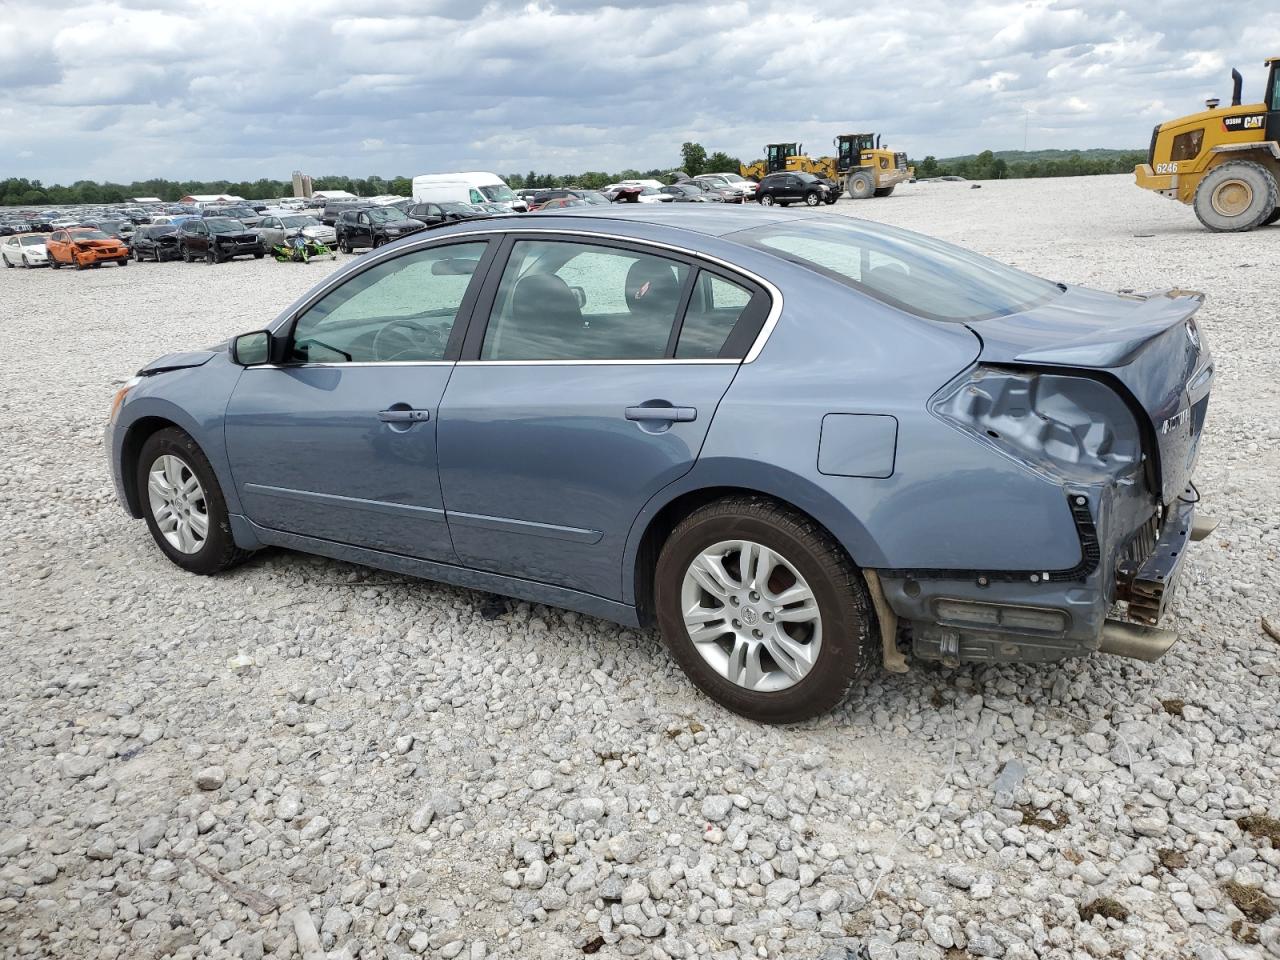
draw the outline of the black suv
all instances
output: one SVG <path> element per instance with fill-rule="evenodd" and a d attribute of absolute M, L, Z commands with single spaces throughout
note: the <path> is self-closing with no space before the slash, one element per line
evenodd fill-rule
<path fill-rule="evenodd" d="M 477 217 L 486 215 L 485 211 L 469 203 L 453 202 L 425 202 L 411 205 L 406 212 L 408 216 L 425 224 L 432 225 Z"/>
<path fill-rule="evenodd" d="M 176 259 L 180 256 L 178 227 L 172 224 L 140 225 L 134 234 L 131 247 L 134 260 L 140 262 L 145 259 L 153 259 L 157 262 L 170 259 Z"/>
<path fill-rule="evenodd" d="M 339 216 L 335 225 L 337 243 L 340 250 L 348 254 L 358 247 L 377 247 L 423 229 L 427 226 L 421 221 L 409 217 L 395 206 L 371 206 L 344 210 Z"/>
<path fill-rule="evenodd" d="M 217 263 L 242 255 L 252 255 L 258 259 L 263 258 L 266 252 L 259 236 L 238 221 L 230 218 L 208 217 L 185 219 L 179 227 L 179 249 L 183 260 L 189 263 L 202 257 L 210 264 Z"/>
<path fill-rule="evenodd" d="M 353 198 L 351 199 L 335 199 L 324 202 L 319 219 L 324 225 L 336 227 L 337 220 L 343 212 L 369 206 L 368 202 Z"/>
<path fill-rule="evenodd" d="M 834 195 L 825 181 L 815 175 L 805 172 L 779 172 L 767 176 L 760 181 L 756 194 L 756 201 L 766 206 L 778 205 L 785 206 L 793 202 L 802 202 L 809 206 L 817 206 L 822 203 L 829 203 Z"/>

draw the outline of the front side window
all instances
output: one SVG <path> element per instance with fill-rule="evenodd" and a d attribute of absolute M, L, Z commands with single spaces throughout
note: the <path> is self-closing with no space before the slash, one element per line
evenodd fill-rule
<path fill-rule="evenodd" d="M 443 360 L 452 329 L 487 244 L 469 243 L 435 247 L 403 255 L 361 272 L 319 300 L 299 318 L 294 330 L 290 356 L 294 362 L 418 362 Z"/>
<path fill-rule="evenodd" d="M 489 360 L 561 360 L 662 359 L 679 309 L 689 267 L 661 257 L 611 247 L 559 241 L 519 241 L 514 246 L 498 289 L 480 357 Z"/>
<path fill-rule="evenodd" d="M 956 322 L 983 319 L 1017 312 L 1061 293 L 1057 285 L 959 247 L 923 235 L 881 224 L 818 218 L 740 231 L 730 237 L 813 270 L 908 312 L 931 319 Z"/>

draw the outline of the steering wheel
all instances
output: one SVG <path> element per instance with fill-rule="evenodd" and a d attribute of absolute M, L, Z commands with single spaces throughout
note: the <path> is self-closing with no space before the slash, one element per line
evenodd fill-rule
<path fill-rule="evenodd" d="M 432 328 L 416 321 L 405 319 L 399 319 L 386 324 L 375 334 L 372 346 L 372 352 L 378 361 L 393 361 L 407 353 L 415 354 L 414 359 L 420 359 L 424 349 L 429 346 L 435 332 Z"/>

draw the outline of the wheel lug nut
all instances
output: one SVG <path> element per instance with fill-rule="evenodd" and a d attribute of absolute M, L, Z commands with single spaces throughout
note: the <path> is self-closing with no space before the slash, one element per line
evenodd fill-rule
<path fill-rule="evenodd" d="M 774 622 L 775 618 L 774 614 L 766 611 L 763 615 L 763 619 L 767 622 Z"/>
<path fill-rule="evenodd" d="M 763 639 L 763 633 L 758 629 L 754 629 L 752 632 L 754 637 L 757 639 Z"/>
<path fill-rule="evenodd" d="M 760 595 L 755 591 L 750 591 L 749 597 L 752 602 L 756 602 L 760 599 Z"/>
<path fill-rule="evenodd" d="M 734 629 L 741 629 L 741 624 L 739 620 L 733 618 L 732 625 Z"/>
<path fill-rule="evenodd" d="M 736 595 L 730 597 L 730 601 L 731 605 L 736 606 L 740 605 L 740 600 Z"/>

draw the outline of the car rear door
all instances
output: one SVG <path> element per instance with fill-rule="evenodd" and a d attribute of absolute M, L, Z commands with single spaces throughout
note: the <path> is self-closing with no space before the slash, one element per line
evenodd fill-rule
<path fill-rule="evenodd" d="M 437 411 L 483 274 L 495 243 L 466 239 L 381 258 L 321 296 L 280 332 L 288 347 L 285 362 L 247 368 L 236 385 L 225 415 L 226 443 L 237 493 L 248 518 L 264 531 L 264 541 L 291 545 L 290 534 L 424 559 L 452 562 L 454 558 L 443 511 L 436 460 Z"/>
<path fill-rule="evenodd" d="M 542 233 L 510 237 L 477 306 L 464 349 L 441 403 L 438 437 L 442 489 L 450 532 L 460 563 L 480 569 L 621 600 L 623 547 L 635 518 L 653 495 L 692 468 L 718 404 L 769 309 L 769 295 L 737 277 L 716 276 L 685 255 L 637 243 Z M 688 308 L 714 285 L 721 295 L 720 313 Z"/>

